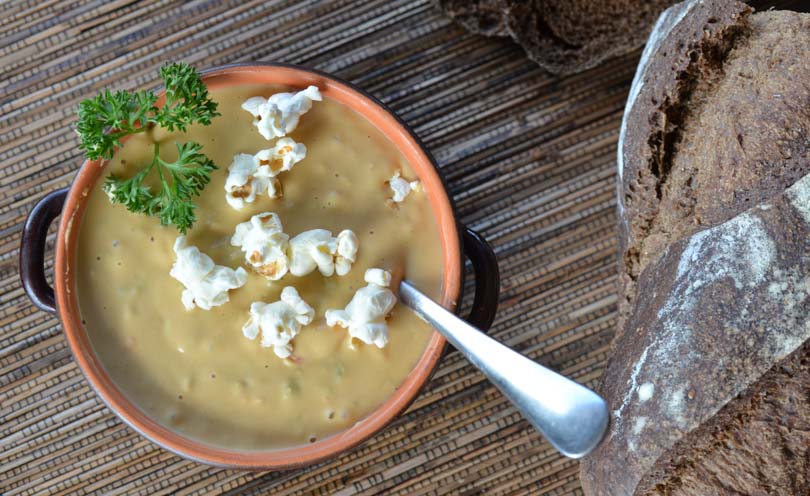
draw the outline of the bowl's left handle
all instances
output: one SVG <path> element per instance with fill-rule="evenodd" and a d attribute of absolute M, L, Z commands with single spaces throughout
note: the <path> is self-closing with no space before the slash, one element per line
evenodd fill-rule
<path fill-rule="evenodd" d="M 54 291 L 45 277 L 44 258 L 48 228 L 53 221 L 62 211 L 69 188 L 63 188 L 47 195 L 37 203 L 27 218 L 23 229 L 20 250 L 20 273 L 23 287 L 26 293 L 33 303 L 41 309 L 51 313 L 56 313 L 56 305 Z"/>

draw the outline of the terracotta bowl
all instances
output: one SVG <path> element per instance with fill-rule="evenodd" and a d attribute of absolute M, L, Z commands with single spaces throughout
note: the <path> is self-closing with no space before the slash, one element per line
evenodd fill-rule
<path fill-rule="evenodd" d="M 306 465 L 328 458 L 359 444 L 383 428 L 410 404 L 433 372 L 445 346 L 445 340 L 437 333 L 433 334 L 421 358 L 393 396 L 366 417 L 344 431 L 307 445 L 276 450 L 248 451 L 213 446 L 188 438 L 161 425 L 143 412 L 122 393 L 108 375 L 95 353 L 81 322 L 75 291 L 75 265 L 77 241 L 88 192 L 102 176 L 103 170 L 97 160 L 83 163 L 71 187 L 52 192 L 36 205 L 27 219 L 22 238 L 20 268 L 23 285 L 32 302 L 45 311 L 58 312 L 71 350 L 82 371 L 103 401 L 124 421 L 141 434 L 168 450 L 199 462 L 225 467 L 268 470 Z M 345 104 L 375 125 L 405 156 L 423 184 L 439 227 L 443 254 L 442 305 L 455 310 L 462 288 L 463 252 L 472 260 L 476 276 L 476 293 L 470 321 L 479 328 L 488 329 L 496 311 L 498 288 L 498 269 L 492 250 L 481 237 L 458 223 L 453 206 L 435 162 L 411 130 L 379 101 L 352 85 L 318 71 L 280 64 L 257 65 L 253 64 L 221 67 L 205 71 L 202 76 L 210 89 L 244 84 L 279 84 L 302 88 L 312 84 L 318 86 L 324 95 Z M 55 294 L 44 276 L 44 259 L 45 239 L 49 224 L 61 213 L 56 247 Z"/>

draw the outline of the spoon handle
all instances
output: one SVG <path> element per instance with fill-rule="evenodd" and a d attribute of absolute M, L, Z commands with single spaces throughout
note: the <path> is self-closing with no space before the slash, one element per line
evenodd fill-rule
<path fill-rule="evenodd" d="M 535 362 L 495 340 L 437 304 L 406 281 L 402 281 L 399 290 L 400 301 L 412 309 L 441 333 L 512 402 L 527 420 L 557 449 L 564 455 L 573 458 L 585 456 L 599 444 L 608 426 L 609 416 L 607 404 L 599 395 L 585 387 Z"/>

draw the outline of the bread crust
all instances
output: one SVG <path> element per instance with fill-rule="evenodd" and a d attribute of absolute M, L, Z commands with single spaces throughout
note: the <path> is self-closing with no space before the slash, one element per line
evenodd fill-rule
<path fill-rule="evenodd" d="M 588 0 L 437 0 L 437 4 L 456 21 L 470 31 L 488 36 L 509 37 L 522 46 L 529 58 L 551 73 L 562 75 L 579 72 L 593 67 L 610 58 L 630 52 L 643 44 L 657 15 L 677 0 L 605 0 L 596 2 Z"/>
<path fill-rule="evenodd" d="M 808 492 L 810 400 L 810 311 L 810 105 L 810 16 L 787 12 L 753 13 L 747 5 L 729 0 L 687 1 L 668 10 L 654 29 L 637 73 L 625 113 L 619 147 L 620 291 L 620 324 L 600 390 L 613 409 L 611 432 L 599 448 L 582 462 L 581 479 L 587 495 L 668 494 L 799 494 Z"/>
<path fill-rule="evenodd" d="M 723 409 L 737 398 L 746 398 L 757 391 L 759 382 L 810 339 L 810 253 L 807 249 L 810 225 L 810 174 L 775 199 L 744 212 L 727 221 L 672 243 L 643 273 L 638 285 L 639 298 L 623 335 L 614 343 L 615 354 L 606 371 L 601 392 L 612 408 L 612 426 L 607 438 L 582 464 L 582 481 L 587 494 L 646 494 L 675 477 L 674 466 L 686 474 L 703 462 L 694 447 L 702 442 L 707 428 L 724 432 L 734 430 L 721 419 L 751 412 Z M 765 425 L 750 427 L 764 434 L 775 426 Z M 810 383 L 799 383 L 806 396 L 810 398 Z M 724 458 L 733 459 L 743 454 L 730 449 Z M 810 410 L 798 414 L 803 420 L 810 420 Z M 749 451 L 762 451 L 762 446 L 749 446 Z M 778 391 L 793 396 L 796 392 Z M 795 402 L 785 397 L 783 403 Z"/>
<path fill-rule="evenodd" d="M 638 487 L 647 488 L 647 494 L 663 495 L 702 496 L 719 493 L 726 494 L 810 495 L 810 371 L 810 342 L 805 342 L 799 349 L 766 373 L 750 387 L 698 428 L 676 444 L 655 463 Z"/>
<path fill-rule="evenodd" d="M 621 256 L 619 261 L 620 285 L 618 336 L 622 333 L 634 303 L 638 277 L 654 255 L 659 254 L 661 247 L 678 238 L 656 229 L 662 204 L 669 202 L 669 196 L 678 197 L 681 192 L 668 186 L 670 174 L 690 119 L 700 112 L 699 107 L 713 90 L 713 85 L 723 73 L 722 65 L 733 46 L 748 34 L 748 18 L 752 10 L 742 2 L 711 0 L 703 2 L 685 2 L 665 11 L 650 38 L 631 89 L 623 121 L 617 160 L 619 176 L 619 248 Z M 656 250 L 649 249 L 654 243 Z"/>

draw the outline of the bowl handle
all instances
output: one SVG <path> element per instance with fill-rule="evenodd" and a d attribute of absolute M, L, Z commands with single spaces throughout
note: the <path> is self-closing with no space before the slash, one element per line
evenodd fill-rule
<path fill-rule="evenodd" d="M 472 264 L 475 276 L 475 291 L 473 304 L 469 315 L 466 319 L 469 323 L 481 330 L 488 330 L 492 325 L 498 305 L 500 282 L 498 265 L 493 249 L 483 237 L 466 226 L 462 226 L 463 249 L 465 254 Z"/>
<path fill-rule="evenodd" d="M 44 254 L 48 229 L 53 220 L 61 213 L 69 188 L 64 188 L 50 193 L 38 202 L 30 213 L 23 228 L 20 250 L 19 268 L 23 287 L 27 295 L 36 306 L 45 311 L 52 313 L 56 313 L 56 308 L 54 291 L 46 279 L 44 265 Z"/>

